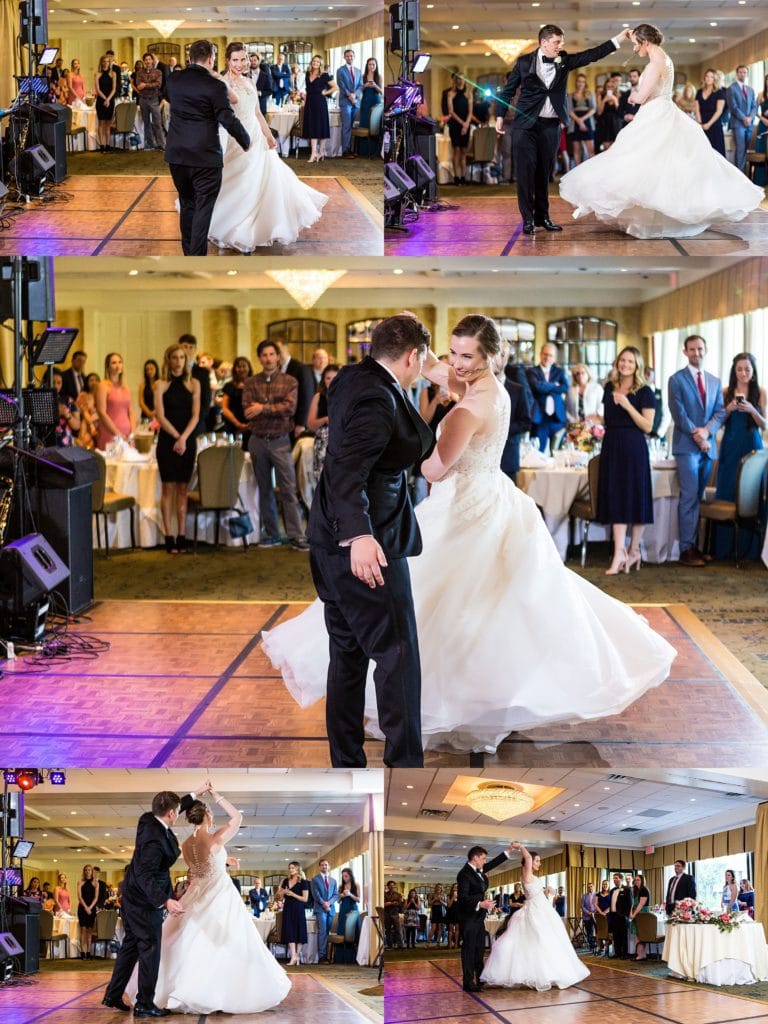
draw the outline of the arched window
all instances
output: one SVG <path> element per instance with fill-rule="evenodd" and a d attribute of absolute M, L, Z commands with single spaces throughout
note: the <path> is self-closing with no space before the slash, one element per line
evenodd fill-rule
<path fill-rule="evenodd" d="M 618 331 L 618 326 L 615 321 L 589 316 L 577 316 L 561 320 L 549 322 L 547 326 L 547 340 L 557 345 L 559 350 L 558 362 L 566 367 L 581 363 L 587 364 L 595 380 L 602 381 L 607 377 L 616 356 Z"/>
<path fill-rule="evenodd" d="M 535 349 L 535 323 L 510 317 L 494 317 L 502 337 L 509 344 L 509 362 L 532 365 L 534 361 Z"/>
<path fill-rule="evenodd" d="M 365 356 L 370 354 L 371 335 L 374 328 L 380 323 L 382 318 L 360 320 L 347 323 L 346 328 L 346 362 L 357 362 Z"/>
<path fill-rule="evenodd" d="M 307 72 L 313 53 L 313 48 L 311 43 L 303 41 L 293 40 L 286 40 L 280 45 L 280 50 L 286 53 L 288 66 L 297 64 L 303 73 Z"/>
<path fill-rule="evenodd" d="M 274 342 L 282 341 L 290 345 L 292 356 L 304 363 L 309 363 L 314 349 L 318 347 L 328 347 L 332 360 L 336 351 L 337 329 L 335 324 L 319 320 L 299 318 L 274 322 L 267 326 L 267 339 Z"/>
<path fill-rule="evenodd" d="M 257 53 L 260 57 L 262 62 L 266 61 L 270 65 L 275 64 L 275 51 L 274 44 L 264 41 L 245 42 L 245 49 L 248 54 Z"/>
<path fill-rule="evenodd" d="M 178 63 L 181 58 L 181 48 L 179 44 L 164 41 L 154 42 L 149 44 L 146 51 L 154 55 L 161 61 L 167 64 L 170 57 L 175 57 Z"/>

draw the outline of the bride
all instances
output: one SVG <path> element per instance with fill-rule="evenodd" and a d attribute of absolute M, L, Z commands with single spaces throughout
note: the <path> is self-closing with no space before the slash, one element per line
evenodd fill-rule
<path fill-rule="evenodd" d="M 251 137 L 251 146 L 246 152 L 239 145 L 230 145 L 227 134 L 220 129 L 220 138 L 224 154 L 222 185 L 215 205 L 208 239 L 219 248 L 231 248 L 246 254 L 275 242 L 287 244 L 295 241 L 301 232 L 319 219 L 327 197 L 302 182 L 278 155 L 274 138 L 260 110 L 255 84 L 242 74 L 248 67 L 247 54 L 242 43 L 232 42 L 226 48 L 226 70 L 223 78 L 228 88 L 231 102 L 236 105 L 237 116 Z"/>
<path fill-rule="evenodd" d="M 226 869 L 227 856 L 225 844 L 236 835 L 242 823 L 242 813 L 209 786 L 209 792 L 215 801 L 229 817 L 228 823 L 214 832 L 212 811 L 202 801 L 196 800 L 186 813 L 194 832 L 182 843 L 181 851 L 188 868 L 189 886 L 181 898 L 182 914 L 168 917 L 163 925 L 160 968 L 155 994 L 155 1003 L 176 1012 L 200 1014 L 227 1013 L 255 1013 L 274 1007 L 285 999 L 291 987 L 289 977 L 266 947 Z M 125 992 L 134 1002 L 136 993 L 137 976 L 135 972 Z"/>
<path fill-rule="evenodd" d="M 676 651 L 637 614 L 566 568 L 535 504 L 499 469 L 511 412 L 508 395 L 493 373 L 492 362 L 502 347 L 495 321 L 478 313 L 463 318 L 453 330 L 449 367 L 429 353 L 423 372 L 430 381 L 462 396 L 442 422 L 437 446 L 422 466 L 423 475 L 433 483 L 430 496 L 415 509 L 423 540 L 423 554 L 409 560 L 422 670 L 422 734 L 426 748 L 493 751 L 508 734 L 547 723 L 600 718 L 618 713 L 668 676 Z M 316 601 L 300 615 L 263 634 L 264 649 L 296 700 L 304 707 L 325 696 L 329 654 L 321 602 Z M 366 693 L 366 725 L 370 734 L 380 736 L 371 670 Z"/>
<path fill-rule="evenodd" d="M 752 184 L 744 174 L 713 149 L 701 126 L 673 103 L 674 64 L 661 47 L 663 36 L 653 25 L 641 24 L 631 31 L 636 55 L 650 59 L 637 85 L 630 94 L 630 102 L 642 105 L 632 121 L 623 128 L 610 148 L 571 170 L 560 180 L 560 195 L 575 208 L 574 219 L 593 212 L 598 219 L 637 238 L 690 237 L 702 233 L 714 222 L 740 221 L 764 201 L 764 190 Z"/>
<path fill-rule="evenodd" d="M 495 940 L 480 980 L 490 985 L 533 988 L 545 992 L 553 987 L 564 989 L 584 980 L 590 973 L 575 953 L 562 920 L 548 900 L 542 881 L 536 874 L 540 867 L 541 859 L 538 853 L 530 852 L 519 842 L 512 842 L 511 848 L 520 850 L 522 857 L 522 881 L 526 899 L 521 908 L 511 918 L 505 931 Z"/>

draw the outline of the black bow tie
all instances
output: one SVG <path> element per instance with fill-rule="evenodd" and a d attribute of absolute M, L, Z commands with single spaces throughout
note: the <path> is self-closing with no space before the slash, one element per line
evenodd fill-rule
<path fill-rule="evenodd" d="M 542 55 L 542 59 L 543 63 L 548 64 L 554 64 L 556 59 L 545 56 Z"/>

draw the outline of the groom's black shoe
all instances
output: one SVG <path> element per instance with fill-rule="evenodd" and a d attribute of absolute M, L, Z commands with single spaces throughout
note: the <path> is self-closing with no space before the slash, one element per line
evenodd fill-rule
<path fill-rule="evenodd" d="M 106 996 L 102 1001 L 102 1005 L 111 1008 L 125 1012 L 130 1012 L 130 1007 L 121 1000 L 123 999 L 117 1000 L 110 999 Z"/>
<path fill-rule="evenodd" d="M 535 226 L 533 221 L 524 221 L 522 230 L 524 234 L 533 235 L 535 234 Z"/>
<path fill-rule="evenodd" d="M 480 987 L 476 984 L 472 984 L 468 985 L 466 984 L 462 986 L 463 991 L 469 992 L 476 993 L 480 991 Z"/>
<path fill-rule="evenodd" d="M 548 218 L 547 218 L 540 223 L 535 226 L 542 227 L 546 230 L 552 232 L 559 232 L 563 230 L 562 226 L 555 224 Z"/>
<path fill-rule="evenodd" d="M 134 1008 L 134 1018 L 139 1019 L 145 1019 L 149 1017 L 158 1018 L 171 1015 L 171 1011 L 157 1007 L 158 1006 L 145 1007 L 138 1004 Z"/>

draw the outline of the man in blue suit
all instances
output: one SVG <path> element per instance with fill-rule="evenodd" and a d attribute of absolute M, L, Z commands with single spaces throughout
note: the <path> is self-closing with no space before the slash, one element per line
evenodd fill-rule
<path fill-rule="evenodd" d="M 291 73 L 290 67 L 287 62 L 286 52 L 280 51 L 276 65 L 271 65 L 271 71 L 273 83 L 273 99 L 277 106 L 282 106 L 285 99 L 290 93 Z"/>
<path fill-rule="evenodd" d="M 266 889 L 262 885 L 262 881 L 259 877 L 254 880 L 254 887 L 250 889 L 248 896 L 249 900 L 254 916 L 258 918 L 267 909 L 268 903 L 268 894 Z"/>
<path fill-rule="evenodd" d="M 311 890 L 314 903 L 314 912 L 318 925 L 318 957 L 320 961 L 327 960 L 327 949 L 328 935 L 332 926 L 338 894 L 338 887 L 336 881 L 331 877 L 328 860 L 322 860 L 319 864 L 320 872 L 311 879 Z"/>
<path fill-rule="evenodd" d="M 711 559 L 697 548 L 698 532 L 699 504 L 717 454 L 716 434 L 725 417 L 724 403 L 721 383 L 717 377 L 704 371 L 703 366 L 706 355 L 706 341 L 697 334 L 685 339 L 683 349 L 688 365 L 671 376 L 668 386 L 668 405 L 674 424 L 672 449 L 677 465 L 680 486 L 679 519 L 680 564 L 690 566 L 703 566 Z"/>
<path fill-rule="evenodd" d="M 752 134 L 754 121 L 757 113 L 757 108 L 755 92 L 747 83 L 748 70 L 746 66 L 742 65 L 736 68 L 736 80 L 728 88 L 726 92 L 726 99 L 735 146 L 735 156 L 734 163 L 742 172 L 746 173 L 746 157 Z"/>
<path fill-rule="evenodd" d="M 362 92 L 362 75 L 360 70 L 354 67 L 355 54 L 353 50 L 349 49 L 344 52 L 344 64 L 337 70 L 336 79 L 339 90 L 339 105 L 341 113 L 342 129 L 342 148 L 344 157 L 351 157 L 355 155 L 351 151 L 351 135 L 353 123 L 359 115 L 359 111 Z"/>
<path fill-rule="evenodd" d="M 541 348 L 539 365 L 529 368 L 527 372 L 528 381 L 534 398 L 532 413 L 532 433 L 539 441 L 540 452 L 544 453 L 555 435 L 565 429 L 566 423 L 565 397 L 568 391 L 568 385 L 564 369 L 556 364 L 557 348 L 553 343 L 547 343 Z"/>

